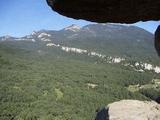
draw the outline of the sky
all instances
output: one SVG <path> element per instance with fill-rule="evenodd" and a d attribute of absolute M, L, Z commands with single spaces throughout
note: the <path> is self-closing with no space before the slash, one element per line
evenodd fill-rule
<path fill-rule="evenodd" d="M 76 20 L 62 16 L 57 13 L 52 11 L 50 7 L 47 5 L 46 0 L 0 0 L 0 36 L 9 35 L 17 37 L 21 37 L 32 33 L 32 31 L 36 31 L 44 29 L 51 30 L 59 30 L 72 24 L 76 24 L 80 26 L 85 26 L 83 25 L 91 24 L 92 23 L 87 21 L 81 20 Z M 152 21 L 148 21 L 150 22 L 140 22 L 133 24 L 144 29 L 145 29 L 150 32 L 154 33 L 154 32 L 159 24 L 160 24 L 160 22 Z"/>

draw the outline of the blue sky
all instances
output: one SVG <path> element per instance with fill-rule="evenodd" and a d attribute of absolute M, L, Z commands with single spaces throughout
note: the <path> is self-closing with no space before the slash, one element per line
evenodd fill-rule
<path fill-rule="evenodd" d="M 42 30 L 40 29 L 58 30 L 63 28 L 72 24 L 76 24 L 80 26 L 82 26 L 92 23 L 82 20 L 76 20 L 62 16 L 52 11 L 50 7 L 49 8 L 45 0 L 0 0 L 0 28 L 0 36 L 6 35 L 17 36 L 23 36 L 29 34 L 33 31 Z M 158 25 L 160 24 L 160 22 L 149 21 L 149 22 L 142 23 L 144 22 L 139 22 L 133 25 L 135 25 L 141 27 L 153 33 Z"/>

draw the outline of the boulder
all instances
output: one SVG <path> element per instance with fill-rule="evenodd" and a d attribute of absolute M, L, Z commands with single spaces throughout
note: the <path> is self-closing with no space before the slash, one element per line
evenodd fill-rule
<path fill-rule="evenodd" d="M 107 118 L 99 119 L 97 116 L 95 120 L 160 120 L 160 105 L 155 102 L 151 101 L 146 101 L 130 100 L 123 100 L 121 101 L 116 102 L 109 104 L 106 108 L 105 106 L 106 112 L 106 114 Z M 104 115 L 104 109 L 103 109 L 96 114 L 100 116 L 101 116 L 100 113 L 103 113 L 103 117 Z"/>

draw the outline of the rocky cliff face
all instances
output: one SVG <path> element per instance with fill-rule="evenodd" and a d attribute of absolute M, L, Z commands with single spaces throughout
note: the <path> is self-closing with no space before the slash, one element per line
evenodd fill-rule
<path fill-rule="evenodd" d="M 154 102 L 145 101 L 131 100 L 121 100 L 123 101 L 115 102 L 113 103 L 108 105 L 105 109 L 103 109 L 97 113 L 97 116 L 96 120 L 160 120 L 160 105 Z M 103 114 L 101 113 L 105 114 L 101 111 L 107 112 L 106 113 L 107 118 L 104 118 L 102 119 L 99 117 L 98 116 L 103 116 L 99 114 Z"/>
<path fill-rule="evenodd" d="M 65 16 L 71 17 L 77 19 L 83 19 L 96 22 L 105 22 L 128 23 L 133 23 L 139 21 L 158 20 L 160 20 L 160 1 L 158 0 L 47 0 L 48 4 L 52 7 L 53 10 Z"/>

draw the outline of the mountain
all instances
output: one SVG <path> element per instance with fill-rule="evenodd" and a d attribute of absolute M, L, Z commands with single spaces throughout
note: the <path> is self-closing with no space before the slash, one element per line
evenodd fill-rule
<path fill-rule="evenodd" d="M 49 43 L 58 44 L 63 46 L 74 47 L 74 48 L 87 49 L 88 51 L 92 51 L 111 56 L 117 56 L 122 57 L 133 58 L 137 60 L 152 61 L 154 62 L 159 60 L 156 54 L 153 41 L 154 37 L 153 34 L 150 33 L 138 27 L 132 26 L 128 26 L 112 24 L 91 24 L 80 28 L 80 27 L 76 25 L 72 25 L 63 29 L 58 31 L 48 30 L 35 31 L 30 35 L 25 36 L 20 38 L 8 37 L 1 37 L 0 40 L 4 43 L 9 40 L 15 42 L 13 43 L 20 44 L 16 42 L 22 41 L 21 42 L 21 43 L 26 42 L 31 42 L 34 44 L 38 44 L 37 48 L 41 46 L 39 45 L 44 45 Z M 23 47 L 27 47 L 27 45 L 22 45 L 22 49 Z"/>
<path fill-rule="evenodd" d="M 61 30 L 68 31 L 77 32 L 81 30 L 82 29 L 78 26 L 74 24 L 72 24 L 72 25 L 67 27 Z"/>
<path fill-rule="evenodd" d="M 11 36 L 7 35 L 5 36 L 0 37 L 0 41 L 10 41 L 15 40 L 15 38 Z"/>
<path fill-rule="evenodd" d="M 146 70 L 153 71 L 160 74 L 160 68 L 159 59 L 155 51 L 154 47 L 153 39 L 154 39 L 153 35 L 145 30 L 138 27 L 132 26 L 128 26 L 112 24 L 93 24 L 87 25 L 81 28 L 78 26 L 73 24 L 73 25 L 67 27 L 59 31 L 47 30 L 34 31 L 31 35 L 27 35 L 23 37 L 19 38 L 9 36 L 5 36 L 0 38 L 1 44 L 12 47 L 23 49 L 30 51 L 32 50 L 35 54 L 44 54 L 54 56 L 72 57 L 78 59 L 93 61 L 97 61 L 97 57 L 101 62 L 112 63 L 120 63 L 124 66 L 128 66 L 135 69 L 136 71 L 143 72 Z"/>

